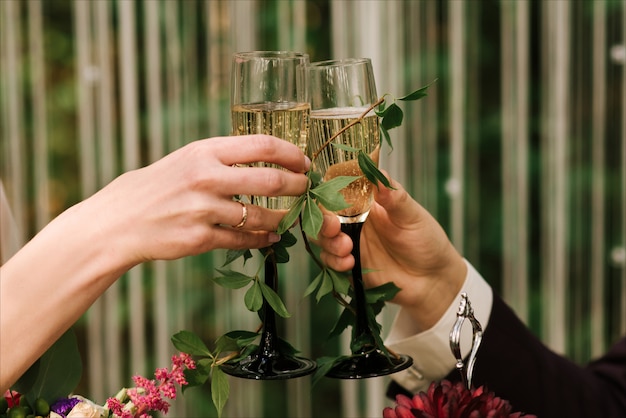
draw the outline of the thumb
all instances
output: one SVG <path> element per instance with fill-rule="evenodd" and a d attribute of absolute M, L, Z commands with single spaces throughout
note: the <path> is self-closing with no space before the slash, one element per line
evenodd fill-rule
<path fill-rule="evenodd" d="M 381 171 L 389 181 L 392 188 L 388 188 L 379 182 L 377 187 L 374 191 L 374 199 L 387 213 L 387 217 L 395 224 L 403 226 L 409 225 L 415 222 L 419 221 L 420 206 L 407 192 L 400 183 L 391 178 L 386 171 L 382 170 Z"/>

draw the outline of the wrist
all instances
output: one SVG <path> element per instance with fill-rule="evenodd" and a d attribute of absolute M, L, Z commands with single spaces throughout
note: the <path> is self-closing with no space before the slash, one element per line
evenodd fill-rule
<path fill-rule="evenodd" d="M 121 175 L 90 197 L 84 200 L 67 210 L 63 215 L 67 215 L 70 228 L 77 228 L 82 241 L 89 245 L 94 246 L 94 260 L 101 268 L 103 273 L 111 272 L 116 274 L 121 271 L 120 275 L 135 266 L 145 261 L 142 257 L 140 250 L 142 243 L 138 233 L 141 229 L 141 208 L 122 196 L 130 194 L 124 190 L 129 188 L 127 184 L 131 171 Z M 143 219 L 149 216 L 144 213 Z"/>
<path fill-rule="evenodd" d="M 467 263 L 455 250 L 449 261 L 445 263 L 442 268 L 430 274 L 427 279 L 421 278 L 422 283 L 422 287 L 426 286 L 426 290 L 421 292 L 421 298 L 415 298 L 412 304 L 404 306 L 413 319 L 419 331 L 427 330 L 436 324 L 445 313 L 457 296 L 466 280 L 468 273 Z"/>
<path fill-rule="evenodd" d="M 133 230 L 109 221 L 116 218 L 115 214 L 106 213 L 102 208 L 108 206 L 98 203 L 99 195 L 95 195 L 71 207 L 54 219 L 39 235 L 42 240 L 57 240 L 64 243 L 63 248 L 59 248 L 59 255 L 61 259 L 67 258 L 68 270 L 77 272 L 84 271 L 88 277 L 99 278 L 111 277 L 116 278 L 140 262 L 132 258 L 135 253 L 124 247 L 128 239 L 125 235 Z"/>
<path fill-rule="evenodd" d="M 395 319 L 385 342 L 392 350 L 406 354 L 412 357 L 414 361 L 411 372 L 401 372 L 396 374 L 391 377 L 408 390 L 415 392 L 427 389 L 430 381 L 442 379 L 455 368 L 456 360 L 450 350 L 450 344 L 449 337 L 451 329 L 456 321 L 461 292 L 466 293 L 470 300 L 475 316 L 485 331 L 488 327 L 493 301 L 493 294 L 491 288 L 470 263 L 463 259 L 467 270 L 466 276 L 460 290 L 439 320 L 432 327 L 420 331 L 416 330 L 414 320 L 406 308 L 401 309 Z M 467 325 L 462 327 L 461 346 L 461 354 L 465 358 L 470 351 L 472 343 L 472 327 Z"/>

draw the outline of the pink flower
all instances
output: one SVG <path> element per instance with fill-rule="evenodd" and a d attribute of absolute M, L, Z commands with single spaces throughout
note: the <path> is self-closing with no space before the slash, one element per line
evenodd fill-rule
<path fill-rule="evenodd" d="M 136 387 L 128 389 L 123 396 L 128 397 L 129 403 L 124 403 L 125 399 L 111 398 L 107 399 L 107 405 L 114 415 L 123 418 L 142 418 L 151 417 L 147 412 L 154 411 L 162 412 L 167 415 L 170 404 L 163 398 L 172 399 L 176 399 L 176 389 L 175 384 L 182 386 L 187 384 L 184 374 L 184 369 L 195 369 L 196 365 L 192 358 L 188 354 L 183 353 L 172 356 L 172 367 L 171 371 L 165 368 L 160 368 L 155 371 L 155 379 L 151 380 L 141 376 L 134 376 L 133 379 Z"/>
<path fill-rule="evenodd" d="M 388 407 L 383 410 L 383 418 L 517 418 L 522 417 L 537 418 L 533 415 L 526 415 L 519 412 L 512 413 L 512 407 L 509 402 L 496 396 L 493 392 L 489 392 L 486 388 L 482 386 L 476 389 L 469 390 L 461 383 L 453 384 L 445 379 L 440 383 L 432 382 L 427 392 L 421 392 L 410 398 L 404 395 L 399 395 L 395 398 L 397 404 L 395 408 Z"/>

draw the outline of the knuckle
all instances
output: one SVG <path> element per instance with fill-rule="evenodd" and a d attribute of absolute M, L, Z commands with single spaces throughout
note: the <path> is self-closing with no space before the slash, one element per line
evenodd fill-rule
<path fill-rule="evenodd" d="M 211 185 L 220 181 L 219 170 L 215 170 L 204 164 L 194 164 L 193 163 L 185 167 L 183 173 L 183 181 L 185 182 L 188 189 L 194 191 L 204 191 L 212 189 Z"/>
<path fill-rule="evenodd" d="M 234 235 L 233 242 L 233 247 L 237 249 L 243 249 L 256 248 L 257 245 L 252 238 L 254 236 L 244 231 L 240 231 Z"/>
<path fill-rule="evenodd" d="M 185 181 L 189 190 L 195 190 L 193 191 L 201 190 L 206 180 L 201 170 L 195 167 L 189 167 L 189 169 L 185 171 Z"/>
<path fill-rule="evenodd" d="M 186 232 L 185 239 L 190 254 L 198 254 L 206 251 L 206 247 L 209 240 L 208 234 L 205 228 L 192 228 L 191 230 Z"/>
<path fill-rule="evenodd" d="M 255 149 L 258 154 L 266 158 L 273 156 L 276 150 L 276 144 L 272 137 L 265 135 L 254 135 L 251 139 L 251 146 Z"/>
<path fill-rule="evenodd" d="M 276 196 L 280 194 L 285 189 L 286 181 L 284 177 L 284 173 L 279 170 L 268 170 L 265 178 L 266 192 L 271 196 Z"/>

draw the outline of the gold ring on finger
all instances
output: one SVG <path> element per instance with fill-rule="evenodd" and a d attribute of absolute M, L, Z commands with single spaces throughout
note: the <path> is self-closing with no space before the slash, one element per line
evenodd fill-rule
<path fill-rule="evenodd" d="M 247 221 L 248 215 L 248 209 L 245 203 L 238 201 L 242 206 L 242 217 L 240 222 L 236 225 L 233 227 L 238 229 L 243 227 Z"/>

